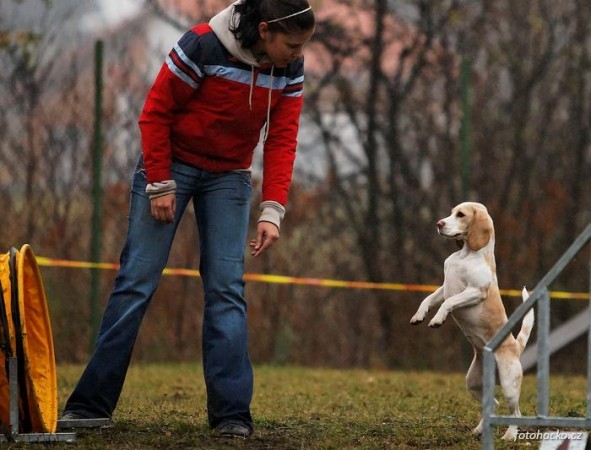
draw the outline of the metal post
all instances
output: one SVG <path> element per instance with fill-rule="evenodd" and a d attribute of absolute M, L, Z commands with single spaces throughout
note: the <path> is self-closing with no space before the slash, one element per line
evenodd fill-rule
<path fill-rule="evenodd" d="M 13 441 L 19 432 L 19 404 L 18 397 L 19 399 L 18 390 L 18 361 L 16 357 L 8 357 L 9 397 L 9 409 L 10 433 Z"/>
<path fill-rule="evenodd" d="M 495 386 L 495 362 L 493 350 L 488 345 L 484 348 L 483 355 L 483 413 L 482 448 L 485 450 L 493 450 L 494 446 L 494 439 L 493 428 L 491 422 L 491 418 L 495 412 L 494 392 Z"/>
<path fill-rule="evenodd" d="M 548 290 L 545 288 L 538 302 L 537 314 L 538 332 L 537 380 L 537 417 L 547 417 L 549 404 L 549 360 L 550 356 L 549 351 L 550 310 L 550 299 Z"/>
<path fill-rule="evenodd" d="M 95 43 L 95 100 L 94 123 L 94 144 L 92 150 L 92 177 L 93 184 L 92 188 L 93 204 L 91 232 L 91 262 L 96 262 L 100 261 L 102 213 L 102 98 L 103 43 L 100 39 Z M 100 271 L 96 268 L 91 268 L 90 316 L 90 334 L 89 338 L 90 352 L 92 352 L 94 348 L 95 339 L 98 332 L 99 320 Z"/>
<path fill-rule="evenodd" d="M 590 251 L 589 272 L 589 309 L 588 307 L 589 314 L 588 321 L 589 325 L 588 330 L 588 337 L 587 342 L 588 346 L 587 369 L 588 386 L 587 387 L 587 419 L 591 419 L 591 253 Z"/>

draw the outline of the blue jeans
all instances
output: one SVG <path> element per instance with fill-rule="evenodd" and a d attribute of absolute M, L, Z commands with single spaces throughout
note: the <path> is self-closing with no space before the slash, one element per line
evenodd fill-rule
<path fill-rule="evenodd" d="M 141 158 L 132 181 L 128 235 L 120 260 L 121 265 L 101 323 L 94 353 L 66 405 L 65 412 L 75 412 L 89 418 L 111 417 L 119 399 L 140 325 L 166 264 L 177 227 L 189 200 L 193 201 L 200 242 L 200 269 L 204 290 L 204 309 L 202 347 L 204 373 L 207 392 L 208 421 L 212 428 L 229 419 L 240 421 L 252 429 L 250 408 L 253 386 L 253 374 L 247 347 L 247 323 L 243 276 L 251 191 L 250 173 L 240 172 L 211 173 L 180 163 L 172 163 L 172 176 L 177 184 L 176 198 L 177 206 L 174 224 L 156 221 L 151 214 L 150 201 L 145 193 L 146 179 Z"/>

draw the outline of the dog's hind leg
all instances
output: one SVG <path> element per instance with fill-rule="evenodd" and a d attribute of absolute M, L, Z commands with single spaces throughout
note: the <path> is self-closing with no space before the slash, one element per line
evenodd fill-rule
<path fill-rule="evenodd" d="M 495 355 L 497 362 L 500 382 L 503 394 L 507 402 L 508 406 L 509 414 L 516 417 L 521 417 L 519 406 L 519 401 L 523 376 L 522 368 L 518 354 L 511 349 L 499 349 Z M 507 430 L 503 437 L 504 440 L 515 440 L 518 432 L 518 426 L 512 425 Z"/>
<path fill-rule="evenodd" d="M 481 355 L 477 352 L 475 352 L 473 360 L 466 376 L 466 383 L 467 389 L 471 396 L 481 404 L 482 404 L 483 390 L 483 364 Z M 477 427 L 472 430 L 472 434 L 479 435 L 482 433 L 483 423 L 482 418 L 477 426 Z M 498 404 L 498 401 L 494 398 L 495 408 Z"/>

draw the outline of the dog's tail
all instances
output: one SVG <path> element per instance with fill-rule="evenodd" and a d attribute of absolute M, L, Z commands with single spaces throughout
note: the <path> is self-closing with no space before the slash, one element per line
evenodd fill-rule
<path fill-rule="evenodd" d="M 521 353 L 524 350 L 529 338 L 534 325 L 534 308 L 532 307 L 526 314 L 522 322 L 522 326 L 520 331 L 516 339 L 521 349 Z M 525 286 L 522 291 L 522 298 L 524 302 L 529 298 L 529 294 Z"/>

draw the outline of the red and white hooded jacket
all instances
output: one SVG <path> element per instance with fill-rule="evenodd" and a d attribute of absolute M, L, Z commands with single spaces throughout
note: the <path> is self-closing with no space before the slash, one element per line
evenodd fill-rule
<path fill-rule="evenodd" d="M 185 34 L 171 50 L 148 94 L 139 122 L 141 132 L 144 161 L 149 187 L 152 191 L 166 190 L 171 177 L 170 164 L 174 159 L 210 172 L 219 172 L 250 169 L 254 150 L 263 134 L 263 183 L 260 221 L 269 221 L 279 226 L 284 214 L 293 170 L 300 116 L 303 100 L 303 57 L 282 69 L 256 59 L 250 50 L 244 49 L 229 30 L 233 9 L 232 5 L 211 19 L 210 23 L 197 25 Z"/>

